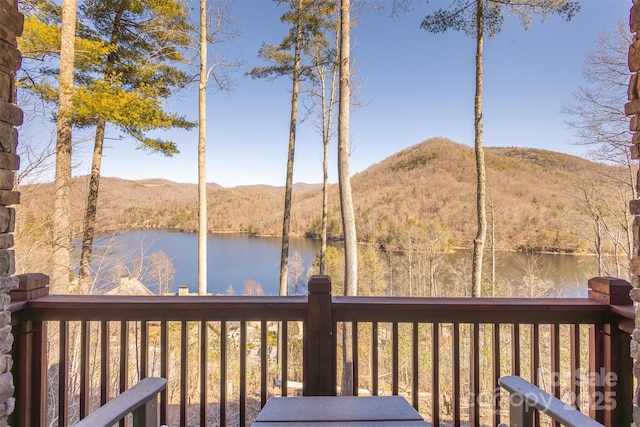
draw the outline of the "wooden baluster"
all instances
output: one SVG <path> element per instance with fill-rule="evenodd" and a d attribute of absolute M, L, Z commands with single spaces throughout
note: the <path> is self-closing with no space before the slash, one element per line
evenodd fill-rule
<path fill-rule="evenodd" d="M 261 409 L 266 404 L 267 400 L 267 375 L 268 371 L 267 366 L 267 355 L 268 349 L 267 342 L 268 330 L 267 321 L 263 320 L 261 323 L 261 385 L 260 393 L 261 399 Z M 306 384 L 307 379 L 305 375 L 304 380 Z M 305 332 L 305 336 L 307 335 Z"/>
<path fill-rule="evenodd" d="M 226 408 L 227 386 L 226 388 L 227 380 L 227 365 L 226 361 L 227 353 L 227 335 L 226 322 L 221 320 L 220 325 L 220 393 L 219 422 L 221 427 L 226 426 Z"/>
<path fill-rule="evenodd" d="M 58 411 L 58 425 L 62 427 L 66 427 L 69 423 L 68 393 L 69 375 L 69 348 L 68 325 L 68 321 L 59 321 L 59 355 L 58 366 L 59 370 L 58 381 L 58 393 L 59 391 L 58 402 L 59 406 Z"/>
<path fill-rule="evenodd" d="M 539 375 L 540 367 L 540 325 L 536 324 L 532 324 L 531 327 L 531 383 L 537 386 L 539 385 L 540 373 Z M 540 426 L 540 413 L 534 410 L 533 417 L 534 424 L 538 427 Z M 551 353 L 553 356 L 553 349 Z"/>
<path fill-rule="evenodd" d="M 281 324 L 281 333 L 282 335 L 281 340 L 282 344 L 281 351 L 281 391 L 282 397 L 288 397 L 288 337 L 288 322 L 284 320 Z"/>
<path fill-rule="evenodd" d="M 399 385 L 398 379 L 399 363 L 399 336 L 398 323 L 393 321 L 392 326 L 392 395 L 398 395 Z"/>
<path fill-rule="evenodd" d="M 120 346 L 119 389 L 119 394 L 123 393 L 124 391 L 128 389 L 128 367 L 129 345 L 129 340 L 128 321 L 120 321 Z M 125 426 L 126 421 L 122 419 L 119 424 L 121 427 Z"/>
<path fill-rule="evenodd" d="M 187 426 L 188 414 L 187 400 L 188 390 L 188 368 L 189 364 L 188 355 L 188 344 L 189 340 L 188 333 L 188 321 L 181 321 L 180 326 L 181 331 L 180 336 L 180 404 L 179 408 L 180 418 L 180 426 Z"/>
<path fill-rule="evenodd" d="M 412 326 L 412 393 L 413 407 L 419 411 L 419 384 L 418 380 L 419 376 L 419 349 L 418 345 L 419 341 L 419 324 L 415 321 Z"/>
<path fill-rule="evenodd" d="M 139 381 L 148 377 L 149 363 L 149 344 L 148 325 L 148 321 L 144 320 L 140 322 L 140 364 Z"/>
<path fill-rule="evenodd" d="M 359 390 L 359 369 L 358 338 L 358 322 L 352 322 L 352 353 L 353 367 L 352 396 L 358 396 Z"/>
<path fill-rule="evenodd" d="M 167 321 L 161 321 L 160 342 L 161 349 L 160 362 L 161 366 L 160 369 L 161 377 L 168 380 L 168 368 L 169 346 L 168 325 Z M 160 395 L 160 423 L 164 425 L 168 424 L 168 390 L 165 388 Z"/>
<path fill-rule="evenodd" d="M 512 334 L 512 374 L 519 376 L 520 374 L 520 324 L 515 323 L 511 326 L 513 327 Z"/>
<path fill-rule="evenodd" d="M 372 391 L 372 395 L 377 396 L 379 392 L 379 384 L 378 351 L 378 323 L 373 321 L 372 326 L 372 336 L 371 361 Z"/>
<path fill-rule="evenodd" d="M 240 324 L 240 375 L 239 394 L 240 392 L 239 401 L 239 408 L 240 426 L 244 427 L 246 423 L 246 373 L 247 365 L 246 361 L 247 357 L 247 328 L 246 321 L 242 321 Z"/>
<path fill-rule="evenodd" d="M 435 322 L 432 326 L 432 346 L 431 350 L 433 355 L 432 360 L 432 404 L 432 423 L 435 427 L 440 425 L 440 403 L 439 399 L 440 393 L 440 381 L 439 347 L 440 349 L 439 336 L 440 324 Z"/>
<path fill-rule="evenodd" d="M 580 400 L 580 396 L 581 392 L 580 387 L 580 350 L 580 324 L 572 324 L 570 327 L 570 382 L 570 388 L 572 392 L 572 401 L 571 403 L 573 407 L 579 410 L 581 409 Z"/>
<path fill-rule="evenodd" d="M 452 344 L 452 370 L 453 374 L 452 391 L 453 408 L 454 426 L 456 427 L 460 427 L 460 413 L 461 415 L 460 406 L 460 323 L 453 323 Z"/>
<path fill-rule="evenodd" d="M 480 405 L 479 407 L 480 390 L 480 326 L 478 322 L 474 322 L 471 326 L 471 359 L 470 363 L 471 395 L 471 401 L 468 403 L 471 405 L 470 416 L 470 425 L 476 426 L 480 426 Z"/>
<path fill-rule="evenodd" d="M 205 320 L 201 320 L 200 325 L 200 425 L 208 425 L 208 392 L 209 388 L 208 373 L 208 322 Z"/>
<path fill-rule="evenodd" d="M 494 323 L 493 326 L 492 353 L 492 384 L 494 388 L 493 395 L 492 410 L 493 408 L 493 420 L 492 425 L 497 426 L 500 424 L 501 420 L 500 411 L 500 393 L 498 381 L 501 375 L 500 352 L 501 352 L 500 339 L 500 323 Z"/>
<path fill-rule="evenodd" d="M 560 383 L 561 376 L 560 375 L 560 324 L 554 324 L 550 326 L 551 338 L 550 336 L 551 344 L 550 348 L 551 358 L 550 362 L 551 364 L 551 388 L 553 396 L 559 399 L 561 386 Z M 556 420 L 551 423 L 555 427 L 560 427 L 560 424 Z"/>
<path fill-rule="evenodd" d="M 89 349 L 91 337 L 90 330 L 90 324 L 86 321 L 81 322 L 80 339 L 80 384 L 79 407 L 79 418 L 82 419 L 88 415 L 89 411 L 89 394 L 90 390 L 89 371 Z"/>

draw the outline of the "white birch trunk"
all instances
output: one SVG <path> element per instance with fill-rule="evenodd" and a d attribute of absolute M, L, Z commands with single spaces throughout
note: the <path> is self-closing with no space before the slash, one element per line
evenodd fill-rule
<path fill-rule="evenodd" d="M 199 88 L 199 125 L 198 148 L 198 213 L 199 217 L 198 230 L 198 295 L 207 295 L 207 233 L 208 229 L 207 212 L 207 193 L 206 170 L 206 112 L 207 108 L 206 103 L 206 89 L 208 77 L 207 66 L 207 9 L 206 0 L 200 0 L 200 65 Z"/>

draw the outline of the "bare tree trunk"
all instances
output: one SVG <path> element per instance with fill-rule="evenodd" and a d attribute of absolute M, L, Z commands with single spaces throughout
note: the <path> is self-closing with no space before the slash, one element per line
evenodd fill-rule
<path fill-rule="evenodd" d="M 206 102 L 206 89 L 208 77 L 207 62 L 207 9 L 206 0 L 200 0 L 200 65 L 199 88 L 199 124 L 198 147 L 198 213 L 199 217 L 198 232 L 198 295 L 207 295 L 207 236 L 208 232 L 207 213 L 207 193 L 206 170 L 206 113 L 207 109 Z"/>
<path fill-rule="evenodd" d="M 288 294 L 288 264 L 290 227 L 292 198 L 293 175 L 298 106 L 299 79 L 300 67 L 300 59 L 302 36 L 302 0 L 298 0 L 297 7 L 296 36 L 294 52 L 294 58 L 292 82 L 292 95 L 288 151 L 283 222 L 282 242 L 280 272 L 280 278 L 279 295 L 283 296 Z"/>
<path fill-rule="evenodd" d="M 490 225 L 491 229 L 490 233 L 491 235 L 491 242 L 490 246 L 491 254 L 491 280 L 492 292 L 491 296 L 495 298 L 496 282 L 496 265 L 495 242 L 495 209 L 493 195 L 490 191 L 489 200 L 489 204 L 491 219 Z"/>
<path fill-rule="evenodd" d="M 340 73 L 340 85 L 338 139 L 338 172 L 345 252 L 345 295 L 357 295 L 358 272 L 357 267 L 357 243 L 354 210 L 350 180 L 349 163 L 350 151 L 349 147 L 350 111 L 350 0 L 341 0 L 341 7 Z"/>
<path fill-rule="evenodd" d="M 60 63 L 56 155 L 55 198 L 53 217 L 53 242 L 51 287 L 53 293 L 68 293 L 70 274 L 70 248 L 71 240 L 70 217 L 71 204 L 70 195 L 72 171 L 71 164 L 72 130 L 72 94 L 74 74 L 76 12 L 76 0 L 63 0 L 62 11 Z"/>
<path fill-rule="evenodd" d="M 83 238 L 79 274 L 79 283 L 81 292 L 84 294 L 88 293 L 91 288 L 90 283 L 91 263 L 93 247 L 99 190 L 101 163 L 103 155 L 103 151 L 106 123 L 104 119 L 99 119 L 96 128 L 91 172 L 89 182 L 89 191 L 87 197 L 87 201 L 83 229 Z"/>
<path fill-rule="evenodd" d="M 429 270 L 430 290 L 430 294 L 429 296 L 433 298 L 437 296 L 436 270 L 436 262 L 434 258 L 429 259 Z"/>
<path fill-rule="evenodd" d="M 413 297 L 412 287 L 413 289 L 412 277 L 412 273 L 413 251 L 413 245 L 411 241 L 412 237 L 409 237 L 409 241 L 408 262 L 408 279 L 409 293 L 409 297 Z"/>
<path fill-rule="evenodd" d="M 345 269 L 344 288 L 344 294 L 348 296 L 357 296 L 357 246 L 355 220 L 350 180 L 349 163 L 350 77 L 350 0 L 341 0 L 340 23 L 340 79 L 338 131 L 338 170 L 340 197 L 344 238 Z M 348 395 L 352 394 L 353 374 L 353 361 L 351 349 L 352 345 L 352 328 L 350 323 L 346 323 L 343 332 L 343 357 L 344 362 L 342 382 L 342 395 Z"/>
<path fill-rule="evenodd" d="M 594 247 L 596 255 L 597 260 L 597 264 L 598 276 L 602 276 L 603 265 L 602 256 L 602 247 L 601 228 L 600 219 L 596 218 L 594 226 Z"/>
<path fill-rule="evenodd" d="M 328 106 L 326 98 L 326 80 L 324 75 L 322 78 L 322 112 L 323 134 L 323 201 L 321 227 L 320 271 L 321 275 L 325 274 L 326 268 L 326 256 L 328 224 L 328 174 L 329 146 L 331 138 L 333 118 L 333 109 L 335 102 L 336 77 L 337 68 L 332 64 L 331 83 Z M 337 30 L 336 35 L 336 46 L 339 42 L 339 33 Z"/>
<path fill-rule="evenodd" d="M 323 175 L 322 198 L 321 240 L 320 257 L 320 274 L 324 276 L 326 269 L 326 260 L 327 238 L 328 203 L 328 158 L 329 138 L 323 137 Z"/>
<path fill-rule="evenodd" d="M 475 148 L 477 179 L 477 232 L 474 242 L 472 266 L 471 297 L 481 297 L 481 291 L 483 254 L 486 233 L 486 210 L 485 206 L 486 178 L 483 147 L 482 110 L 483 66 L 484 19 L 483 12 L 483 0 L 476 1 L 477 8 L 476 15 L 477 34 L 476 35 L 477 42 L 476 51 L 476 83 L 475 106 Z"/>

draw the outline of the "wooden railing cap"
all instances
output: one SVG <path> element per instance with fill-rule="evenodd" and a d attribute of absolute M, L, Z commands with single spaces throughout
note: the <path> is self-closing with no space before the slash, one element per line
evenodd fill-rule
<path fill-rule="evenodd" d="M 50 280 L 48 276 L 40 273 L 29 273 L 25 274 L 17 275 L 18 283 L 18 288 L 10 291 L 11 300 L 14 302 L 21 301 L 28 301 L 40 298 L 49 295 L 49 286 Z"/>
<path fill-rule="evenodd" d="M 42 288 L 48 286 L 50 281 L 48 276 L 44 274 L 40 273 L 29 273 L 27 274 L 16 275 L 19 281 L 19 285 L 18 290 L 23 291 L 27 291 Z"/>
<path fill-rule="evenodd" d="M 314 275 L 309 279 L 308 286 L 308 290 L 310 294 L 331 294 L 331 280 L 329 276 L 323 275 Z"/>
<path fill-rule="evenodd" d="M 610 277 L 596 277 L 588 280 L 588 292 L 589 298 L 595 300 L 612 305 L 632 305 L 633 303 L 629 295 L 632 288 L 630 283 L 621 279 Z"/>

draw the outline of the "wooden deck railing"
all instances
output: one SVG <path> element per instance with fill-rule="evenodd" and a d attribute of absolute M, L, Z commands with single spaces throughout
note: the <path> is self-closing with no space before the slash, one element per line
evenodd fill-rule
<path fill-rule="evenodd" d="M 331 297 L 329 278 L 313 277 L 306 297 L 125 297 L 48 295 L 37 287 L 20 291 L 23 301 L 13 303 L 16 408 L 12 425 L 70 425 L 144 378 L 157 375 L 168 379 L 167 389 L 160 395 L 159 420 L 169 425 L 249 425 L 270 396 L 302 395 L 330 395 L 340 391 L 344 362 L 351 363 L 353 374 L 350 393 L 403 395 L 433 425 L 447 424 L 495 425 L 508 419 L 508 398 L 499 394 L 498 377 L 517 374 L 609 426 L 629 425 L 631 417 L 632 381 L 629 336 L 633 326 L 634 310 L 630 304 L 626 282 L 607 279 L 590 280 L 590 298 L 566 299 L 450 299 Z"/>

